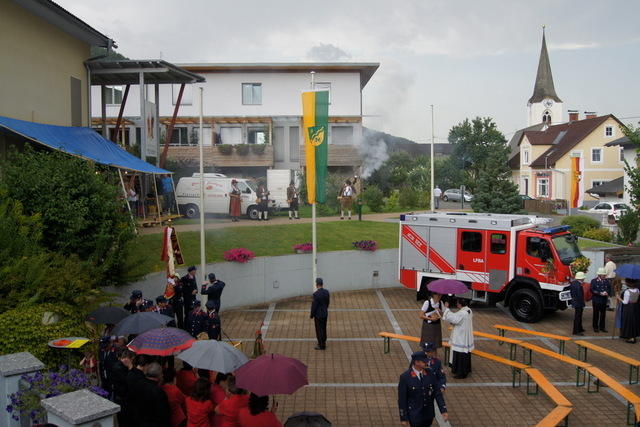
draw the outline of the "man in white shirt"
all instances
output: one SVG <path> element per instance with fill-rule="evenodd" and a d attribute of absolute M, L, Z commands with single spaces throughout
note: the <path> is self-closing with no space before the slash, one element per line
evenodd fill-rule
<path fill-rule="evenodd" d="M 439 201 L 442 194 L 442 190 L 440 189 L 438 185 L 436 185 L 434 191 L 434 201 L 435 209 L 439 209 Z"/>
<path fill-rule="evenodd" d="M 605 258 L 606 263 L 604 267 L 606 274 L 606 278 L 610 281 L 613 291 L 609 298 L 607 310 L 610 311 L 614 311 L 614 307 L 616 306 L 616 294 L 620 292 L 619 285 L 619 280 L 616 279 L 616 275 L 615 271 L 617 267 L 613 261 L 611 255 L 607 254 Z"/>

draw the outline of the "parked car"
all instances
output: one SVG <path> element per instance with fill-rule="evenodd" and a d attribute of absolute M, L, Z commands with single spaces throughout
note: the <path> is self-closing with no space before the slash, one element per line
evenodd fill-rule
<path fill-rule="evenodd" d="M 630 209 L 626 204 L 622 203 L 615 203 L 603 202 L 598 204 L 592 208 L 588 210 L 590 212 L 607 214 L 608 215 L 613 215 L 614 219 L 617 220 L 621 217 L 620 216 L 630 210 Z"/>
<path fill-rule="evenodd" d="M 442 197 L 443 201 L 461 201 L 461 193 L 459 189 L 448 189 L 443 193 Z M 469 202 L 473 200 L 473 195 L 468 192 L 465 191 L 464 196 L 464 200 L 465 202 Z"/>

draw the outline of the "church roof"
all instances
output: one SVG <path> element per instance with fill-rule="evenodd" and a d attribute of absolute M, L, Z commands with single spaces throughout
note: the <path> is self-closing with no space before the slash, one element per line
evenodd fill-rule
<path fill-rule="evenodd" d="M 549 148 L 531 163 L 531 168 L 540 167 L 552 167 L 560 159 L 605 121 L 610 118 L 617 120 L 612 114 L 571 122 L 551 126 L 543 131 L 526 131 L 524 134 L 532 145 L 550 145 Z"/>
<path fill-rule="evenodd" d="M 529 104 L 541 102 L 544 98 L 550 98 L 557 102 L 562 102 L 560 98 L 557 95 L 555 91 L 551 69 L 546 43 L 545 35 L 543 30 L 543 35 L 542 44 L 538 67 L 536 79 L 533 94 L 528 102 Z"/>

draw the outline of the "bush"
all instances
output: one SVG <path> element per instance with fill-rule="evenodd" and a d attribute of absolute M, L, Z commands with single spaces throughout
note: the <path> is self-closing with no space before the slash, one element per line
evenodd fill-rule
<path fill-rule="evenodd" d="M 382 191 L 375 185 L 369 185 L 363 192 L 364 201 L 369 208 L 373 212 L 381 212 L 384 204 L 383 195 Z"/>
<path fill-rule="evenodd" d="M 222 154 L 225 155 L 229 155 L 232 153 L 233 149 L 233 145 L 229 144 L 218 144 L 217 147 L 218 151 Z"/>
<path fill-rule="evenodd" d="M 266 144 L 252 144 L 250 145 L 251 151 L 252 153 L 258 155 L 264 154 L 266 146 Z"/>
<path fill-rule="evenodd" d="M 249 152 L 250 148 L 249 144 L 240 144 L 235 146 L 235 150 L 238 155 L 242 156 L 246 156 Z"/>
<path fill-rule="evenodd" d="M 598 229 L 589 229 L 584 232 L 582 237 L 595 240 L 606 242 L 611 242 L 613 239 L 613 235 L 608 229 L 604 228 L 600 228 Z"/>
<path fill-rule="evenodd" d="M 409 209 L 417 207 L 419 198 L 418 193 L 414 188 L 406 186 L 399 191 L 399 195 L 398 202 L 399 206 L 403 209 Z"/>
<path fill-rule="evenodd" d="M 8 354 L 26 351 L 30 352 L 50 368 L 56 367 L 62 364 L 68 364 L 69 350 L 55 349 L 48 347 L 47 343 L 52 340 L 67 337 L 76 337 L 95 338 L 96 334 L 87 327 L 77 309 L 69 305 L 59 303 L 55 304 L 46 303 L 37 305 L 25 304 L 0 314 L 0 334 L 3 338 L 0 342 L 0 354 Z M 46 325 L 41 322 L 46 312 L 55 313 L 59 320 L 55 323 Z M 74 352 L 72 361 L 76 366 L 81 357 Z"/>
<path fill-rule="evenodd" d="M 619 231 L 618 240 L 622 244 L 626 245 L 635 243 L 637 239 L 640 223 L 640 214 L 636 211 L 628 211 L 621 216 L 617 223 Z"/>
<path fill-rule="evenodd" d="M 595 229 L 600 228 L 600 222 L 596 220 L 586 216 L 578 215 L 571 215 L 564 218 L 561 223 L 563 225 L 569 225 L 571 228 L 571 233 L 577 236 L 582 237 L 585 231 L 591 229 Z"/>
<path fill-rule="evenodd" d="M 389 212 L 394 212 L 399 210 L 399 190 L 393 190 L 390 196 L 386 199 L 385 204 L 385 210 Z"/>

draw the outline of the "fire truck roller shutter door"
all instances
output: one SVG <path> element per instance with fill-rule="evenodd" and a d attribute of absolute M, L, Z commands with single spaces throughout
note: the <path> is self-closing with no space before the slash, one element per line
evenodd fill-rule
<path fill-rule="evenodd" d="M 456 248 L 456 228 L 431 227 L 429 242 L 430 246 L 428 260 L 428 271 L 435 272 L 439 272 L 452 275 L 455 274 Z"/>
<path fill-rule="evenodd" d="M 487 270 L 489 273 L 489 291 L 499 292 L 506 284 L 508 277 L 510 250 L 510 232 L 498 230 L 488 230 L 487 233 L 489 244 L 487 255 Z"/>
<path fill-rule="evenodd" d="M 429 240 L 429 227 L 418 225 L 402 225 L 401 258 L 400 270 L 410 270 L 425 271 L 427 268 L 427 252 L 428 248 L 427 243 Z"/>

